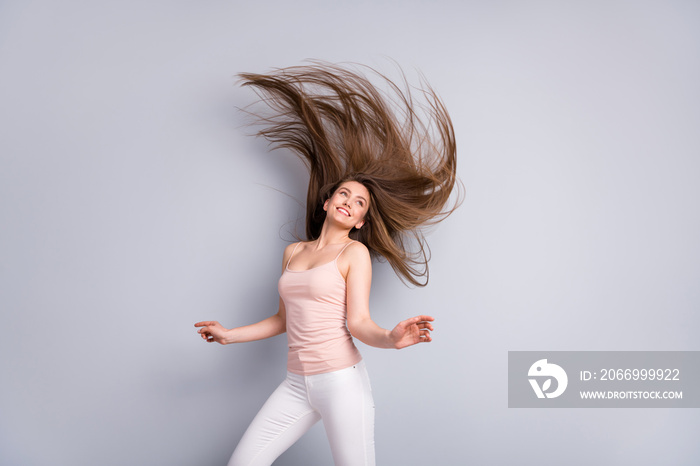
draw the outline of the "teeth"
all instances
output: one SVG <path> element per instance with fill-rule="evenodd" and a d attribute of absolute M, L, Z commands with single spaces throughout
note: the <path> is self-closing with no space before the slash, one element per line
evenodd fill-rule
<path fill-rule="evenodd" d="M 349 212 L 343 208 L 337 208 L 337 210 L 341 211 L 343 213 L 347 216 L 350 216 Z"/>

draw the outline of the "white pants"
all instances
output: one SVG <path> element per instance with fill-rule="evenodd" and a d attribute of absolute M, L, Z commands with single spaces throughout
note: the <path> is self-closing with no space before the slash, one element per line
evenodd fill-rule
<path fill-rule="evenodd" d="M 287 377 L 268 399 L 247 429 L 229 461 L 228 466 L 269 466 L 318 421 L 322 419 L 329 440 L 335 466 L 375 466 L 374 437 L 374 405 L 368 376 L 363 360 L 356 365 L 337 371 L 309 376 L 287 373 Z"/>

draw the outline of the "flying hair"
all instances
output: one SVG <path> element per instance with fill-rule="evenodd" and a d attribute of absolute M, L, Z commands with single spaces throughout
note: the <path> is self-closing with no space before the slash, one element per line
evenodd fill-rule
<path fill-rule="evenodd" d="M 241 73 L 242 86 L 251 86 L 272 111 L 272 115 L 258 117 L 264 128 L 258 132 L 277 148 L 289 148 L 302 159 L 310 172 L 306 208 L 306 234 L 308 241 L 318 238 L 326 215 L 322 205 L 344 181 L 361 182 L 370 192 L 369 209 L 362 228 L 351 230 L 350 237 L 365 244 L 373 257 L 384 257 L 403 281 L 418 286 L 426 286 L 429 276 L 428 264 L 430 251 L 422 230 L 440 221 L 453 212 L 460 203 L 460 183 L 456 175 L 456 143 L 451 119 L 441 99 L 425 80 L 421 78 L 421 87 L 411 87 L 402 71 L 402 87 L 370 67 L 359 65 L 341 65 L 315 61 L 308 65 L 276 69 L 267 74 Z M 374 78 L 385 90 L 376 87 L 367 76 Z M 458 194 L 449 202 L 455 186 Z M 413 98 L 417 93 L 421 103 Z"/>

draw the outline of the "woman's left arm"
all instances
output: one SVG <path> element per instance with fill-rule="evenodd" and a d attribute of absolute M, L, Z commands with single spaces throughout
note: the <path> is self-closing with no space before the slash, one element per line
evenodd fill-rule
<path fill-rule="evenodd" d="M 349 263 L 346 277 L 347 285 L 347 323 L 350 333 L 356 338 L 368 345 L 383 348 L 394 348 L 399 349 L 419 343 L 432 341 L 430 333 L 433 329 L 432 323 L 433 317 L 424 315 L 418 316 L 402 321 L 392 330 L 383 329 L 370 318 L 369 302 L 372 274 L 371 258 L 367 249 L 363 244 L 357 243 L 348 247 L 343 257 Z"/>

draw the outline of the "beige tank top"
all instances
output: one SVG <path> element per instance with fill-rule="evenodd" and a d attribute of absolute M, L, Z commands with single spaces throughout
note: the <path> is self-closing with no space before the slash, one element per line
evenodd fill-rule
<path fill-rule="evenodd" d="M 346 283 L 337 266 L 338 258 L 351 242 L 344 247 L 332 262 L 303 271 L 289 270 L 289 264 L 300 242 L 296 245 L 279 281 L 278 289 L 286 310 L 286 328 L 289 348 L 288 357 L 288 371 L 302 375 L 310 375 L 340 370 L 358 363 L 362 358 L 354 343 L 346 324 L 347 313 L 346 300 Z"/>

